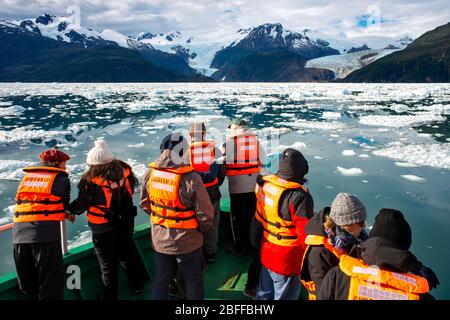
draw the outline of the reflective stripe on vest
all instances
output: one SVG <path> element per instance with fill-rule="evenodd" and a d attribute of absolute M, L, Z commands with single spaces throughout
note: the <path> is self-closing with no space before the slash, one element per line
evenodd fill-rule
<path fill-rule="evenodd" d="M 316 235 L 308 235 L 305 240 L 307 247 L 304 253 L 301 268 L 302 271 L 304 266 L 304 261 L 306 261 L 306 257 L 310 251 L 312 246 L 323 246 L 332 253 L 339 259 L 343 252 L 337 249 L 332 245 L 327 237 Z M 308 292 L 308 300 L 316 300 L 316 291 L 315 284 L 313 280 L 307 281 L 301 279 L 304 286 Z"/>
<path fill-rule="evenodd" d="M 280 178 L 275 175 L 269 175 L 262 178 L 267 182 L 262 186 L 257 185 L 256 190 L 257 204 L 255 217 L 262 224 L 264 231 L 264 238 L 270 242 L 282 246 L 289 246 L 291 247 L 300 245 L 300 243 L 296 233 L 295 224 L 291 221 L 285 220 L 279 217 L 279 201 L 284 191 L 290 189 L 296 189 L 300 188 L 307 192 L 309 192 L 301 184 L 290 182 Z"/>
<path fill-rule="evenodd" d="M 95 184 L 101 188 L 103 192 L 105 200 L 104 204 L 93 205 L 88 208 L 87 215 L 88 221 L 93 224 L 104 224 L 109 222 L 111 213 L 111 202 L 113 190 L 116 189 L 121 188 L 125 186 L 131 198 L 133 196 L 133 192 L 130 184 L 128 178 L 130 174 L 130 170 L 124 167 L 123 172 L 123 178 L 119 182 L 115 182 L 104 179 L 100 177 L 95 177 L 90 181 Z"/>
<path fill-rule="evenodd" d="M 168 228 L 191 229 L 195 229 L 199 226 L 195 216 L 195 212 L 194 208 L 187 208 L 180 202 L 179 195 L 180 182 L 183 174 L 194 171 L 194 167 L 187 166 L 174 169 L 164 168 L 157 168 L 153 163 L 149 165 L 153 169 L 149 178 L 147 188 L 150 204 L 151 219 L 152 223 L 164 226 Z"/>
<path fill-rule="evenodd" d="M 16 196 L 16 202 L 14 218 L 15 223 L 25 222 L 46 221 L 63 221 L 65 218 L 65 212 L 62 198 L 51 193 L 56 176 L 61 173 L 67 174 L 66 170 L 52 167 L 28 167 L 23 170 L 26 172 L 20 183 Z"/>
<path fill-rule="evenodd" d="M 227 150 L 227 154 L 231 151 L 233 152 L 233 159 L 229 162 L 229 156 L 227 156 L 226 167 L 226 175 L 229 176 L 242 175 L 255 173 L 260 171 L 259 146 L 258 140 L 255 134 L 247 133 L 233 137 L 233 143 L 234 149 L 232 150 Z"/>
<path fill-rule="evenodd" d="M 366 265 L 362 260 L 353 258 L 346 255 L 342 255 L 340 261 L 339 267 L 347 276 L 351 277 L 348 300 L 419 300 L 419 294 L 423 294 L 429 292 L 429 286 L 427 280 L 419 276 L 408 273 L 399 273 L 382 270 L 378 267 L 370 266 Z"/>
<path fill-rule="evenodd" d="M 192 143 L 189 146 L 189 153 L 190 165 L 198 172 L 208 172 L 210 169 L 210 167 L 215 158 L 215 145 L 214 141 L 202 141 L 198 142 Z M 211 187 L 218 184 L 217 176 L 214 180 L 208 183 L 204 183 L 205 188 Z"/>

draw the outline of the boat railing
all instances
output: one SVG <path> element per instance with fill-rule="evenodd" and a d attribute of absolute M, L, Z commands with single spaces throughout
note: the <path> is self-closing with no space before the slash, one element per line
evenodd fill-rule
<path fill-rule="evenodd" d="M 65 221 L 62 221 L 60 224 L 61 239 L 61 243 L 62 253 L 65 254 L 68 252 L 68 247 L 67 236 L 66 225 Z M 7 231 L 12 229 L 14 224 L 12 221 L 11 223 L 0 225 L 0 233 Z"/>

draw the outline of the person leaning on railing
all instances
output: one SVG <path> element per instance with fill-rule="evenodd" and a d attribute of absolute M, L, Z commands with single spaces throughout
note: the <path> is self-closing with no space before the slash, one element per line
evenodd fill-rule
<path fill-rule="evenodd" d="M 65 163 L 71 158 L 66 153 L 55 149 L 50 149 L 40 153 L 40 165 L 24 168 L 25 174 L 19 186 L 16 197 L 13 233 L 14 259 L 19 287 L 24 299 L 43 300 L 58 300 L 63 299 L 64 285 L 64 278 L 63 257 L 61 245 L 61 239 L 60 224 L 66 217 L 73 222 L 73 215 L 65 215 L 70 201 L 70 182 Z"/>

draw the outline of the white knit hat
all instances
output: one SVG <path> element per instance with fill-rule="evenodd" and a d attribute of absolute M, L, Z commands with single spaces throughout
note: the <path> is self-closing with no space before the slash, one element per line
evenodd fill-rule
<path fill-rule="evenodd" d="M 100 139 L 95 141 L 95 147 L 91 149 L 88 153 L 86 161 L 88 165 L 98 165 L 105 164 L 111 162 L 114 158 L 113 154 L 112 153 L 109 149 L 107 144 L 105 140 Z"/>

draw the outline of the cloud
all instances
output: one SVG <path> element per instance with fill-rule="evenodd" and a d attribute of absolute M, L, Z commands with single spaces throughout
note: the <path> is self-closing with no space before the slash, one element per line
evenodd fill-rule
<path fill-rule="evenodd" d="M 201 40 L 219 40 L 234 34 L 240 27 L 249 27 L 271 22 L 279 22 L 289 29 L 299 31 L 308 28 L 339 34 L 356 33 L 368 25 L 361 18 L 378 18 L 382 22 L 377 34 L 399 36 L 408 33 L 417 36 L 449 21 L 450 11 L 447 0 L 432 0 L 425 2 L 421 0 L 359 1 L 351 3 L 347 0 L 281 0 L 277 1 L 249 0 L 214 1 L 210 0 L 108 0 L 0 0 L 0 18 L 22 19 L 35 17 L 45 12 L 55 15 L 67 15 L 67 8 L 71 5 L 78 5 L 81 10 L 81 21 L 84 26 L 100 30 L 110 28 L 128 35 L 135 35 L 142 31 L 165 32 L 175 30 L 194 35 Z"/>

